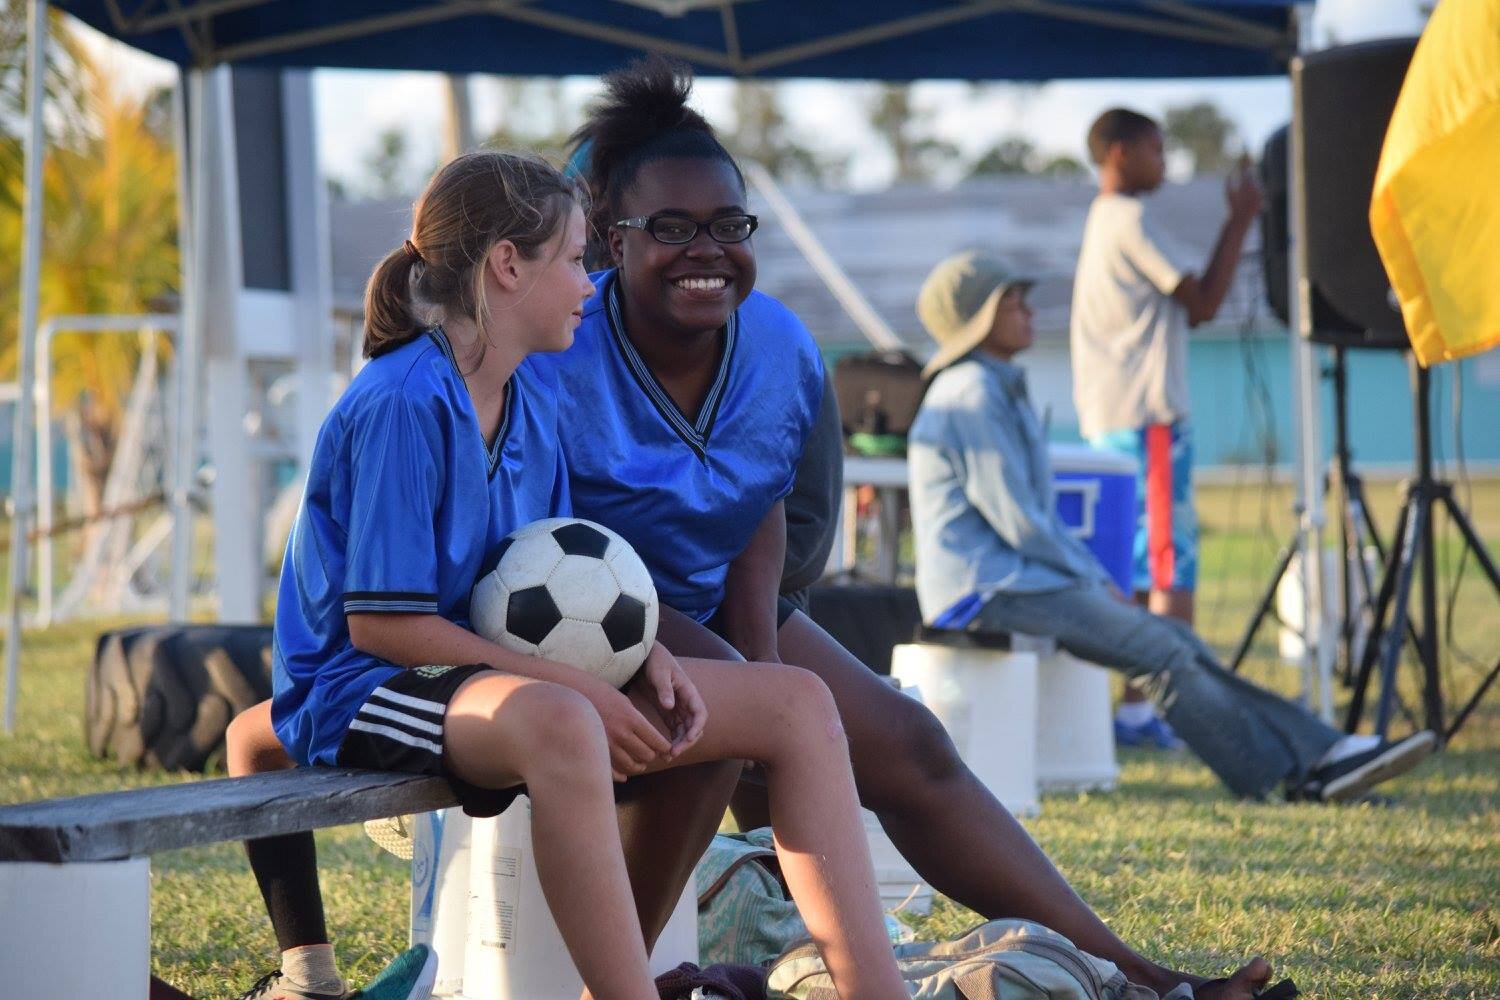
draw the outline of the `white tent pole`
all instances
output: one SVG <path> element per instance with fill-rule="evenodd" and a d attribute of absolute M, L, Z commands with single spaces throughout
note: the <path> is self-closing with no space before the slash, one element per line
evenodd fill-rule
<path fill-rule="evenodd" d="M 33 386 L 35 420 L 37 476 L 36 480 L 37 512 L 37 607 L 35 623 L 38 628 L 51 627 L 53 611 L 53 551 L 52 537 L 54 496 L 53 487 L 51 400 L 51 341 L 54 334 L 54 323 L 50 321 L 37 328 Z"/>
<path fill-rule="evenodd" d="M 770 207 L 794 244 L 850 318 L 870 342 L 879 349 L 904 349 L 904 343 L 869 303 L 853 282 L 825 248 L 763 165 L 749 159 L 740 161 L 748 180 Z"/>
<path fill-rule="evenodd" d="M 1315 700 L 1322 719 L 1332 722 L 1334 705 L 1331 684 L 1333 647 L 1324 598 L 1324 556 L 1322 536 L 1326 521 L 1322 483 L 1322 417 L 1317 348 L 1312 341 L 1313 325 L 1310 276 L 1307 269 L 1308 211 L 1304 161 L 1303 104 L 1298 72 L 1294 69 L 1293 118 L 1289 146 L 1290 167 L 1288 201 L 1292 285 L 1290 297 L 1292 384 L 1296 399 L 1298 462 L 1295 476 L 1301 554 L 1304 692 L 1309 701 Z M 1294 9 L 1298 33 L 1298 52 L 1307 50 L 1311 18 Z"/>
<path fill-rule="evenodd" d="M 34 335 L 38 317 L 43 205 L 42 166 L 45 153 L 43 121 L 43 79 L 45 75 L 48 3 L 44 0 L 29 0 L 26 100 L 28 118 L 25 147 L 20 319 L 17 331 L 19 396 L 15 410 L 13 431 L 10 587 L 5 655 L 5 700 L 4 733 L 14 733 L 17 706 L 19 653 L 21 641 L 21 607 L 28 581 L 27 534 L 32 502 L 33 426 Z"/>
<path fill-rule="evenodd" d="M 195 72 L 192 79 L 179 70 L 173 97 L 174 137 L 177 155 L 178 229 L 180 264 L 179 321 L 176 346 L 176 413 L 169 488 L 169 500 L 172 523 L 168 611 L 171 621 L 185 621 L 189 612 L 192 542 L 192 515 L 191 492 L 197 457 L 197 396 L 200 338 L 201 272 L 195 255 L 199 244 L 192 186 L 204 175 L 198 151 L 203 142 L 201 111 L 203 99 L 200 75 Z M 190 128 L 188 119 L 190 102 L 195 117 Z"/>

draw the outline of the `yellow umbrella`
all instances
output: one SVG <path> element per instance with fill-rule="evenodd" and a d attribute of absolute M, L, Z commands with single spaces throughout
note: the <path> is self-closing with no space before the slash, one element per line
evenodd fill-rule
<path fill-rule="evenodd" d="M 1500 0 L 1440 0 L 1419 40 L 1386 135 L 1372 195 L 1370 220 L 1375 242 L 1399 301 L 1416 358 L 1425 366 L 1476 354 L 1500 344 Z"/>

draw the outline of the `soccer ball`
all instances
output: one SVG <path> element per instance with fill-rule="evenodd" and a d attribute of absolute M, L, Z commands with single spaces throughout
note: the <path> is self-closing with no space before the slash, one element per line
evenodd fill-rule
<path fill-rule="evenodd" d="M 470 617 L 475 633 L 507 649 L 562 662 L 594 674 L 617 688 L 626 684 L 640 668 L 655 638 L 659 612 L 655 588 L 642 561 L 624 539 L 601 525 L 583 519 L 555 518 L 530 523 L 504 539 L 497 567 L 478 582 L 471 594 Z"/>

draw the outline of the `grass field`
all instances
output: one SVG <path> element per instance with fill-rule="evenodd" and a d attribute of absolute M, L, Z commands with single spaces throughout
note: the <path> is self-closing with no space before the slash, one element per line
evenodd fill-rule
<path fill-rule="evenodd" d="M 1500 694 L 1497 690 L 1445 753 L 1416 773 L 1389 785 L 1395 806 L 1325 807 L 1231 801 L 1203 767 L 1186 755 L 1126 753 L 1119 789 L 1113 793 L 1048 798 L 1029 828 L 1081 892 L 1124 938 L 1161 961 L 1215 975 L 1243 954 L 1263 952 L 1312 997 L 1500 997 Z M 233 995 L 274 962 L 274 941 L 240 848 L 221 845 L 159 856 L 153 862 L 153 962 L 156 973 L 206 999 Z M 193 776 L 129 773 L 88 757 L 81 731 L 84 674 L 100 621 L 28 634 L 23 663 L 19 734 L 0 741 L 0 803 L 182 780 Z M 407 903 L 405 867 L 377 849 L 355 827 L 319 833 L 324 891 L 342 962 L 356 980 L 372 974 L 404 943 Z M 1287 523 L 1284 500 L 1274 495 L 1263 503 L 1255 490 L 1203 490 L 1202 627 L 1221 648 L 1233 641 L 1268 570 Z M 1500 655 L 1500 609 L 1480 586 L 1471 563 L 1455 617 L 1456 646 L 1476 662 L 1451 662 L 1446 678 L 1460 693 L 1472 689 L 1482 664 Z M 1477 483 L 1471 503 L 1480 529 L 1500 552 L 1500 482 Z M 951 935 L 977 920 L 972 913 L 941 901 L 930 917 L 913 921 L 923 937 Z M 1268 660 L 1274 637 L 1268 627 L 1249 670 L 1256 679 L 1288 692 L 1296 686 L 1295 673 Z M 1379 523 L 1388 530 L 1393 518 L 1393 489 L 1377 483 L 1372 496 Z M 1442 565 L 1449 576 L 1458 562 L 1449 551 Z"/>

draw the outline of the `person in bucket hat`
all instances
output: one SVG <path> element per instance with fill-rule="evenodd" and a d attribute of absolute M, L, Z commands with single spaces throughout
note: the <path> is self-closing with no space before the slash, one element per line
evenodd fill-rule
<path fill-rule="evenodd" d="M 937 352 L 923 369 L 923 377 L 929 379 L 982 344 L 994 330 L 1002 299 L 1022 302 L 1033 281 L 1014 276 L 998 258 L 980 251 L 969 251 L 952 256 L 938 265 L 925 281 L 918 295 L 917 312 L 924 326 L 939 346 Z M 1029 335 L 1029 319 L 1025 327 Z"/>
<path fill-rule="evenodd" d="M 941 347 L 923 372 L 928 379 L 989 339 L 991 348 L 1010 353 L 1031 346 L 1030 322 L 1023 327 L 1014 322 L 1003 324 L 1007 329 L 996 330 L 996 318 L 1003 305 L 1012 309 L 1024 307 L 1024 297 L 1032 282 L 1013 278 L 1001 260 L 979 250 L 953 255 L 938 266 L 923 285 L 917 307 L 920 319 Z M 1126 685 L 1125 696 L 1114 719 L 1114 734 L 1118 746 L 1153 746 L 1163 749 L 1180 749 L 1183 745 L 1146 696 L 1136 685 Z M 1025 340 L 1010 344 L 1023 334 Z"/>
<path fill-rule="evenodd" d="M 925 369 L 931 383 L 910 433 L 908 468 L 918 596 L 924 619 L 934 627 L 1051 636 L 1068 652 L 1140 680 L 1178 734 L 1236 796 L 1259 799 L 1281 786 L 1292 800 L 1334 801 L 1352 798 L 1420 763 L 1436 746 L 1435 733 L 1423 731 L 1396 742 L 1372 736 L 1345 736 L 1305 709 L 1228 672 L 1189 627 L 1122 599 L 1099 562 L 1065 526 L 1056 512 L 1045 434 L 1030 402 L 1025 373 L 1012 359 L 1033 342 L 1026 286 L 995 257 L 973 251 L 938 264 L 919 291 L 917 312 L 939 348 Z"/>

